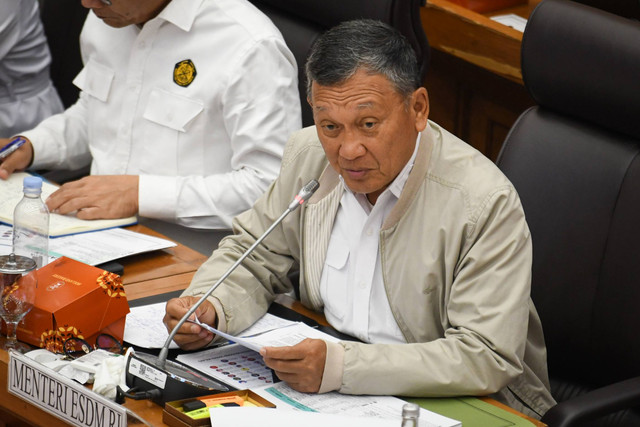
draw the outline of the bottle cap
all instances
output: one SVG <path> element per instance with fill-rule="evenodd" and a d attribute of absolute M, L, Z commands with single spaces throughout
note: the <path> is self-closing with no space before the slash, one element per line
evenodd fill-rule
<path fill-rule="evenodd" d="M 403 405 L 402 410 L 402 414 L 403 418 L 418 418 L 419 416 L 420 410 L 420 406 L 414 403 L 408 403 Z"/>
<path fill-rule="evenodd" d="M 33 176 L 28 176 L 24 178 L 23 182 L 23 186 L 24 188 L 35 189 L 41 189 L 42 187 L 42 182 L 43 182 L 41 177 Z"/>
<path fill-rule="evenodd" d="M 28 272 L 36 268 L 36 261 L 31 258 L 25 256 L 17 255 L 13 254 L 0 256 L 0 273 L 9 274 L 19 274 Z"/>

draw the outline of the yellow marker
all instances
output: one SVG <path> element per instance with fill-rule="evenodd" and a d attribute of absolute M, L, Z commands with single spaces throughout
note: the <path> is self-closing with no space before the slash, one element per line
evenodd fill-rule
<path fill-rule="evenodd" d="M 222 405 L 214 405 L 207 407 L 198 409 L 185 413 L 185 415 L 186 415 L 193 419 L 201 419 L 208 418 L 209 416 L 209 408 L 222 407 L 224 406 Z"/>
<path fill-rule="evenodd" d="M 201 408 L 190 411 L 184 414 L 194 419 L 201 419 L 209 417 L 209 408 L 214 408 L 228 406 L 244 406 L 246 402 L 245 402 L 243 398 L 239 396 L 226 396 L 228 397 L 223 397 L 204 399 L 199 399 L 206 407 Z M 254 406 L 253 404 L 250 405 Z"/>

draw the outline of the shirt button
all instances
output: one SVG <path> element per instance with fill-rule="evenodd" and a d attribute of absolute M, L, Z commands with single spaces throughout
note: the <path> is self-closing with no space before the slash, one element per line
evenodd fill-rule
<path fill-rule="evenodd" d="M 372 228 L 368 228 L 366 232 L 367 237 L 368 236 L 370 236 L 374 233 L 373 232 Z"/>
<path fill-rule="evenodd" d="M 363 281 L 359 282 L 359 285 L 358 285 L 360 289 L 364 289 L 366 286 L 365 282 Z"/>

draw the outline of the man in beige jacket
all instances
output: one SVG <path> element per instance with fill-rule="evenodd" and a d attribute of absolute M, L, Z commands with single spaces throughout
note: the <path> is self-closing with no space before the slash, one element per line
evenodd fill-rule
<path fill-rule="evenodd" d="M 300 296 L 304 305 L 322 312 L 332 326 L 363 341 L 332 343 L 310 338 L 292 347 L 265 347 L 260 351 L 267 365 L 293 388 L 307 393 L 337 390 L 342 393 L 424 396 L 489 395 L 537 419 L 554 403 L 549 391 L 544 340 L 541 325 L 530 297 L 531 239 L 517 191 L 490 160 L 428 119 L 429 105 L 426 91 L 420 84 L 415 56 L 405 38 L 381 22 L 363 20 L 347 22 L 329 31 L 315 44 L 307 64 L 309 102 L 313 108 L 315 125 L 293 135 L 286 148 L 279 177 L 253 208 L 234 219 L 234 235 L 223 240 L 218 250 L 203 264 L 182 297 L 168 302 L 165 323 L 170 330 L 195 302 L 284 211 L 301 186 L 316 177 L 321 186 L 305 206 L 289 215 L 195 313 L 199 319 L 231 333 L 242 331 L 264 314 L 277 294 L 292 291 L 289 272 L 300 270 Z M 214 336 L 197 325 L 186 323 L 174 338 L 184 350 L 208 346 Z"/>

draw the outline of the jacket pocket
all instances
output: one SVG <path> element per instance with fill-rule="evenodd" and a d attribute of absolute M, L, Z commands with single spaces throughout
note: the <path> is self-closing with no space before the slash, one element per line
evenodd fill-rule
<path fill-rule="evenodd" d="M 325 309 L 334 316 L 340 319 L 344 318 L 347 307 L 347 301 L 349 293 L 348 284 L 348 279 L 347 262 L 349 258 L 349 250 L 347 244 L 339 239 L 332 239 L 328 248 L 323 274 L 323 279 L 321 285 L 321 290 Z"/>
<path fill-rule="evenodd" d="M 175 94 L 159 88 L 154 88 L 150 94 L 143 116 L 147 120 L 180 132 L 186 132 L 186 128 L 190 122 L 202 112 L 204 107 L 201 102 Z"/>
<path fill-rule="evenodd" d="M 113 70 L 99 63 L 92 59 L 91 58 L 85 66 L 73 81 L 73 84 L 86 93 L 103 102 L 107 102 L 115 74 Z"/>

